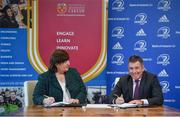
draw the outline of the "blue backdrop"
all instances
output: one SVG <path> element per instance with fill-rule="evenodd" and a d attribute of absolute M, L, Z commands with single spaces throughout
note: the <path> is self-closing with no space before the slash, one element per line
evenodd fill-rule
<path fill-rule="evenodd" d="M 141 56 L 145 62 L 145 68 L 149 71 L 153 73 L 157 74 L 159 80 L 161 85 L 164 96 L 164 104 L 178 108 L 180 108 L 180 102 L 178 93 L 180 93 L 180 80 L 178 77 L 178 69 L 180 69 L 178 60 L 180 60 L 180 55 L 178 55 L 180 47 L 180 41 L 177 40 L 180 38 L 180 13 L 179 0 L 140 0 L 110 0 L 109 2 L 108 26 L 108 47 L 107 70 L 107 93 L 109 94 L 113 88 L 114 84 L 114 79 L 128 73 L 127 65 L 129 56 L 136 54 Z"/>

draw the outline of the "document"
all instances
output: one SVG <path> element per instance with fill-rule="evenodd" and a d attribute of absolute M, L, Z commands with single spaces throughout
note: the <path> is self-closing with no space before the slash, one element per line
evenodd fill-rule
<path fill-rule="evenodd" d="M 112 104 L 109 106 L 113 107 L 126 108 L 140 107 L 138 106 L 140 105 L 136 104 L 124 103 L 122 104 Z"/>
<path fill-rule="evenodd" d="M 52 103 L 52 104 L 48 106 L 52 107 L 56 106 L 67 105 L 71 103 L 65 102 L 54 102 L 56 103 Z"/>
<path fill-rule="evenodd" d="M 49 105 L 44 105 L 44 107 L 50 107 L 63 106 L 71 104 L 67 102 L 55 102 Z"/>
<path fill-rule="evenodd" d="M 108 104 L 88 104 L 87 103 L 86 108 L 110 108 L 112 107 L 108 106 Z"/>
<path fill-rule="evenodd" d="M 75 103 L 61 102 L 55 102 L 55 103 L 48 105 L 44 105 L 44 107 L 80 107 L 88 105 L 86 104 L 79 104 Z"/>

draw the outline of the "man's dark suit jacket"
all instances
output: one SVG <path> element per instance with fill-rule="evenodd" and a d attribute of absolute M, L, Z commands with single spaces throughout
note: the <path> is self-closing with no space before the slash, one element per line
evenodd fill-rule
<path fill-rule="evenodd" d="M 163 94 L 161 88 L 161 87 L 157 78 L 157 76 L 146 71 L 144 71 L 142 77 L 140 84 L 140 98 L 143 99 L 147 99 L 150 106 L 151 105 L 162 105 L 163 103 Z M 122 94 L 125 101 L 127 103 L 132 100 L 133 100 L 133 80 L 131 76 L 129 75 L 127 75 L 121 78 L 120 79 L 114 89 L 112 93 L 113 98 L 111 98 L 111 101 L 115 100 L 118 97 L 113 94 L 115 94 L 119 96 Z"/>
<path fill-rule="evenodd" d="M 61 87 L 55 75 L 55 73 L 49 70 L 49 71 L 46 72 L 38 76 L 38 82 L 34 90 L 33 96 L 33 100 L 34 104 L 42 104 L 45 97 L 44 95 L 51 96 L 49 97 L 54 97 L 56 102 L 63 101 L 63 92 Z M 68 89 L 71 96 L 71 98 L 78 99 L 79 99 L 80 103 L 86 103 L 87 93 L 86 88 L 79 73 L 78 73 L 76 69 L 70 68 L 69 69 L 65 74 L 66 86 L 67 90 Z"/>

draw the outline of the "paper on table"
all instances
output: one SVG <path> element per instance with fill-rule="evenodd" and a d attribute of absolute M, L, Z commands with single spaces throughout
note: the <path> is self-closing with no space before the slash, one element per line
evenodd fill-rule
<path fill-rule="evenodd" d="M 52 103 L 52 104 L 48 106 L 52 107 L 54 106 L 67 105 L 71 103 L 66 102 L 54 102 L 56 103 Z"/>
<path fill-rule="evenodd" d="M 87 103 L 86 108 L 110 108 L 112 107 L 108 106 L 110 104 L 88 104 Z"/>
<path fill-rule="evenodd" d="M 136 104 L 124 103 L 122 104 L 113 104 L 109 106 L 113 107 L 126 108 L 138 107 L 140 105 Z"/>

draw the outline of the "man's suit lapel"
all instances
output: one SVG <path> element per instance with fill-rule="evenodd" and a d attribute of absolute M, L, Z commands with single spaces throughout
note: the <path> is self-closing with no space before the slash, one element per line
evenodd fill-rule
<path fill-rule="evenodd" d="M 133 81 L 131 77 L 132 76 L 130 76 L 128 84 L 129 92 L 130 99 L 134 98 L 133 97 Z"/>
<path fill-rule="evenodd" d="M 144 97 L 143 96 L 143 92 L 145 87 L 146 78 L 145 77 L 145 73 L 144 71 L 140 84 L 140 98 Z"/>

